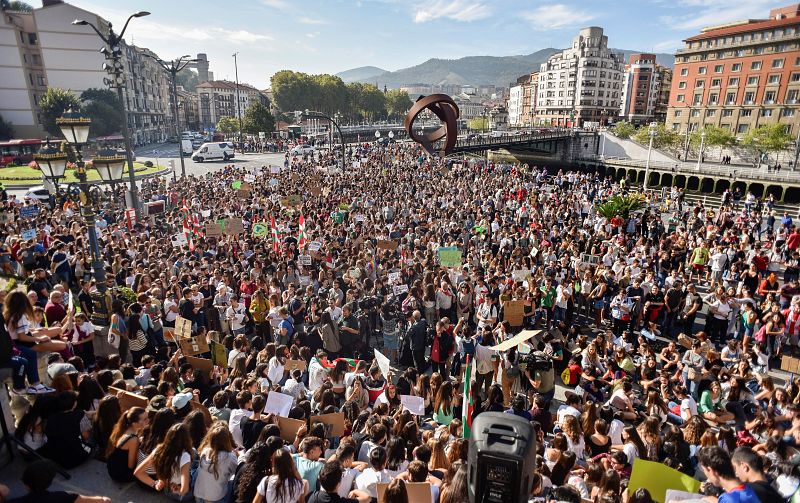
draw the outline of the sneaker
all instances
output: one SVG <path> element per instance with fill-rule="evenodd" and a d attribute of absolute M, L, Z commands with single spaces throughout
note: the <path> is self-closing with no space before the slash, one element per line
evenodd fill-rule
<path fill-rule="evenodd" d="M 56 392 L 55 391 L 54 389 L 44 385 L 40 383 L 33 387 L 33 390 L 34 388 L 36 394 L 44 394 Z"/>
<path fill-rule="evenodd" d="M 30 394 L 30 390 L 33 388 L 28 388 L 26 389 L 22 389 L 16 390 L 18 389 L 13 389 L 11 390 L 11 394 L 15 396 L 23 396 L 27 394 Z"/>

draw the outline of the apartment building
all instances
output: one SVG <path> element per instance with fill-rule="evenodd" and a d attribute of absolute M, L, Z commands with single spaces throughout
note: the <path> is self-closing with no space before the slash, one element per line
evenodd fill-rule
<path fill-rule="evenodd" d="M 523 84 L 523 94 L 521 116 L 522 114 L 522 125 L 527 127 L 533 125 L 534 123 L 536 107 L 536 100 L 538 85 L 538 72 L 534 72 L 529 75 L 527 84 Z"/>
<path fill-rule="evenodd" d="M 250 105 L 258 101 L 267 106 L 267 99 L 259 90 L 247 84 L 238 83 L 240 107 L 238 109 L 236 100 L 237 92 L 237 87 L 236 83 L 224 80 L 215 80 L 201 83 L 197 85 L 198 107 L 198 120 L 202 128 L 214 128 L 221 117 L 238 117 L 238 112 L 243 116 Z"/>
<path fill-rule="evenodd" d="M 623 85 L 619 117 L 638 126 L 655 121 L 664 121 L 668 104 L 669 89 L 671 82 L 671 71 L 667 68 L 657 64 L 655 54 L 644 53 L 630 54 L 628 64 L 623 75 Z"/>
<path fill-rule="evenodd" d="M 686 39 L 683 48 L 677 51 L 666 122 L 673 130 L 681 132 L 698 130 L 708 124 L 726 128 L 739 135 L 766 123 L 784 123 L 793 135 L 800 133 L 800 11 L 800 3 L 785 7 L 771 10 L 767 19 L 752 19 L 703 29 L 700 34 Z"/>
<path fill-rule="evenodd" d="M 538 73 L 534 72 L 520 77 L 510 85 L 509 92 L 509 97 L 507 101 L 508 125 L 511 127 L 521 127 L 530 126 L 533 122 L 533 110 L 535 110 L 535 100 L 536 92 L 535 90 L 538 85 Z"/>
<path fill-rule="evenodd" d="M 580 30 L 579 34 L 573 40 L 571 47 L 550 57 L 540 68 L 536 104 L 536 124 L 568 127 L 583 126 L 585 122 L 598 123 L 619 114 L 622 87 L 623 61 L 622 55 L 611 51 L 608 47 L 608 40 L 601 27 L 589 27 Z"/>
<path fill-rule="evenodd" d="M 517 127 L 522 126 L 523 118 L 522 112 L 524 92 L 523 83 L 518 82 L 510 86 L 509 97 L 507 101 L 508 124 L 512 127 Z"/>

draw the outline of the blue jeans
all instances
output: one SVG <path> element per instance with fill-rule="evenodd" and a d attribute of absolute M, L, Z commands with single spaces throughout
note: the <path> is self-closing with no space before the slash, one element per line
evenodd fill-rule
<path fill-rule="evenodd" d="M 9 365 L 13 371 L 12 379 L 13 383 L 13 388 L 16 390 L 23 390 L 26 388 L 25 383 L 25 378 L 27 377 L 30 384 L 38 382 L 38 370 L 35 365 L 30 365 L 28 360 L 26 358 L 19 356 L 12 356 Z"/>
<path fill-rule="evenodd" d="M 25 346 L 21 344 L 15 344 L 15 347 L 19 350 L 21 357 L 29 363 L 26 367 L 26 374 L 30 384 L 35 384 L 40 382 L 39 372 L 38 371 L 37 358 L 38 354 L 30 347 Z"/>
<path fill-rule="evenodd" d="M 683 425 L 685 421 L 682 417 L 671 412 L 667 412 L 667 420 L 672 424 L 679 426 Z M 670 401 L 668 407 L 670 410 L 675 407 L 677 403 Z"/>
<path fill-rule="evenodd" d="M 186 494 L 182 496 L 179 493 L 170 491 L 170 490 L 165 488 L 164 493 L 167 498 L 171 500 L 181 502 L 185 502 L 194 501 L 193 493 L 190 491 Z"/>

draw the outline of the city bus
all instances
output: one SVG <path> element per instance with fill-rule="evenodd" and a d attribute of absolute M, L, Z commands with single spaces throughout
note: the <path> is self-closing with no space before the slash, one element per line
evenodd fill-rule
<path fill-rule="evenodd" d="M 37 153 L 42 146 L 47 141 L 39 139 L 13 139 L 5 141 L 0 141 L 0 167 L 4 167 L 12 163 L 19 165 L 24 165 L 30 163 L 33 159 L 33 154 Z"/>

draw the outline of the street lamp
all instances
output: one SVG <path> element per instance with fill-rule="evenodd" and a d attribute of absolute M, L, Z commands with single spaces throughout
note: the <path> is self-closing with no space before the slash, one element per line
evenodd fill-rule
<path fill-rule="evenodd" d="M 655 122 L 651 122 L 648 128 L 649 140 L 648 152 L 647 156 L 646 165 L 645 176 L 643 186 L 643 190 L 647 189 L 648 180 L 649 176 L 650 162 L 653 143 L 656 133 L 657 124 Z"/>
<path fill-rule="evenodd" d="M 241 105 L 239 85 L 238 76 L 238 51 L 231 56 L 234 58 L 235 68 L 235 85 L 237 105 L 237 111 L 239 130 L 238 134 L 239 144 L 240 148 L 242 148 L 242 126 Z"/>
<path fill-rule="evenodd" d="M 99 50 L 112 64 L 103 63 L 103 69 L 107 71 L 112 78 L 104 78 L 104 83 L 112 88 L 116 88 L 118 99 L 122 108 L 123 116 L 123 132 L 128 170 L 130 205 L 135 211 L 137 221 L 141 219 L 141 211 L 138 198 L 138 189 L 136 185 L 132 153 L 132 148 L 128 123 L 128 113 L 123 91 L 125 87 L 124 66 L 122 62 L 122 51 L 120 46 L 129 23 L 134 18 L 138 18 L 150 15 L 149 11 L 138 11 L 128 17 L 119 36 L 114 32 L 111 23 L 107 23 L 108 27 L 108 33 L 104 34 L 93 24 L 89 21 L 77 19 L 73 21 L 71 25 L 82 26 L 90 26 L 106 45 Z M 103 278 L 103 285 L 106 280 Z"/>
<path fill-rule="evenodd" d="M 306 118 L 323 118 L 328 120 L 337 130 L 339 134 L 341 146 L 341 155 L 342 169 L 344 172 L 346 166 L 345 161 L 345 145 L 344 140 L 341 129 L 338 122 L 332 118 L 328 115 L 318 111 L 314 111 L 307 109 L 303 112 L 294 112 L 297 114 L 305 115 Z"/>
<path fill-rule="evenodd" d="M 705 129 L 703 129 L 700 136 L 701 138 L 701 143 L 697 161 L 696 168 L 698 172 L 701 170 L 701 163 L 703 155 L 704 143 L 705 138 L 706 134 Z"/>
<path fill-rule="evenodd" d="M 389 131 L 388 134 L 388 138 L 390 139 L 390 143 L 392 139 L 393 141 L 394 136 L 395 136 L 393 131 Z"/>
<path fill-rule="evenodd" d="M 116 188 L 116 183 L 122 179 L 124 170 L 125 158 L 117 153 L 114 149 L 107 148 L 97 152 L 93 160 L 93 166 L 98 172 L 103 181 L 110 184 L 112 188 L 113 200 L 115 202 L 117 193 Z"/>
<path fill-rule="evenodd" d="M 59 149 L 50 144 L 48 139 L 46 146 L 40 149 L 34 157 L 45 178 L 53 182 L 56 187 L 56 192 L 58 192 L 58 181 L 64 177 L 67 163 L 67 155 Z"/>
<path fill-rule="evenodd" d="M 197 59 L 191 59 L 190 55 L 185 55 L 175 60 L 168 63 L 154 56 L 149 53 L 145 52 L 144 55 L 152 59 L 171 76 L 171 89 L 173 105 L 175 130 L 179 145 L 179 154 L 181 165 L 182 178 L 185 178 L 186 173 L 181 136 L 178 103 L 176 78 L 177 74 L 187 67 L 188 65 L 200 61 Z"/>
<path fill-rule="evenodd" d="M 374 135 L 376 139 L 376 142 L 381 136 L 380 131 L 376 130 Z"/>

